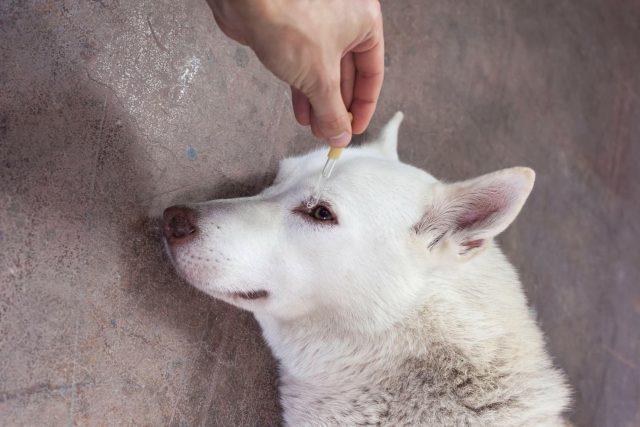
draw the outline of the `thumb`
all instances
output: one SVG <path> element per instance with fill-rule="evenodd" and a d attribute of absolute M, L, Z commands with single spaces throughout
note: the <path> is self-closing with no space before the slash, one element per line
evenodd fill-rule
<path fill-rule="evenodd" d="M 334 84 L 329 84 L 324 87 L 310 92 L 307 96 L 312 107 L 311 122 L 312 133 L 317 137 L 324 139 L 332 146 L 337 147 L 344 147 L 350 143 L 352 135 L 351 122 L 341 94 L 339 79 L 337 79 Z"/>

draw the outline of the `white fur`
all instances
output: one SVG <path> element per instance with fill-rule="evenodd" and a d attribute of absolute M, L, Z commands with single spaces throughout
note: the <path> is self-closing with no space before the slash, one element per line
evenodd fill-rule
<path fill-rule="evenodd" d="M 274 184 L 255 197 L 216 201 L 190 206 L 198 212 L 198 238 L 186 244 L 168 247 L 177 269 L 190 283 L 213 296 L 254 313 L 273 352 L 280 363 L 280 391 L 285 423 L 292 426 L 366 425 L 413 425 L 562 426 L 561 414 L 570 401 L 563 375 L 552 366 L 540 331 L 530 313 L 516 273 L 492 239 L 514 220 L 532 189 L 535 173 L 527 168 L 508 169 L 461 183 L 443 184 L 425 172 L 398 161 L 396 143 L 402 113 L 397 113 L 376 142 L 345 151 L 322 195 L 338 218 L 338 224 L 318 223 L 302 212 L 325 159 L 325 149 L 283 161 Z M 248 301 L 232 293 L 267 290 L 269 297 Z"/>

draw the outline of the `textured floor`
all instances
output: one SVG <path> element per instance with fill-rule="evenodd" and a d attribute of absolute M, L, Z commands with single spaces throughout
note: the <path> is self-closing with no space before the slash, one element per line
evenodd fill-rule
<path fill-rule="evenodd" d="M 44 1 L 0 1 L 0 425 L 277 425 L 279 418 L 275 384 L 275 365 L 252 317 L 196 292 L 177 279 L 163 255 L 151 216 L 174 201 L 245 195 L 267 186 L 281 157 L 305 151 L 316 143 L 293 121 L 287 89 L 264 71 L 252 53 L 223 37 L 203 1 L 93 0 Z M 569 374 L 576 402 L 570 417 L 580 426 L 640 426 L 640 127 L 640 5 L 637 1 L 555 0 L 450 2 L 415 0 L 383 3 L 387 44 L 387 78 L 371 133 L 400 108 L 407 116 L 401 132 L 400 158 L 446 179 L 461 179 L 508 166 L 529 165 L 538 171 L 537 187 L 517 222 L 501 238 L 504 249 L 520 270 L 528 296 L 536 308 L 555 361 Z"/>

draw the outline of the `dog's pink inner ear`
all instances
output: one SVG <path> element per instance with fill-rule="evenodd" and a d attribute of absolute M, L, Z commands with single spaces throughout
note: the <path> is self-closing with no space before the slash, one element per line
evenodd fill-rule
<path fill-rule="evenodd" d="M 429 238 L 428 249 L 433 249 L 445 240 L 448 244 L 442 247 L 452 248 L 460 255 L 469 254 L 484 246 L 494 237 L 503 231 L 516 217 L 532 188 L 535 175 L 532 170 L 524 168 L 512 168 L 479 177 L 471 180 L 453 184 L 440 184 L 435 200 L 430 209 L 414 227 L 415 232 Z"/>
<path fill-rule="evenodd" d="M 477 240 L 472 240 L 463 242 L 462 245 L 463 246 L 469 250 L 481 247 L 484 243 L 484 239 L 475 239 Z"/>
<path fill-rule="evenodd" d="M 471 230 L 489 226 L 495 221 L 498 214 L 507 207 L 508 201 L 503 189 L 495 188 L 486 188 L 481 191 L 466 197 L 460 201 L 460 210 L 456 216 L 455 223 L 456 231 L 465 230 Z"/>
<path fill-rule="evenodd" d="M 476 235 L 484 229 L 491 228 L 496 222 L 503 211 L 507 208 L 509 203 L 504 188 L 490 186 L 464 194 L 458 199 L 453 202 L 454 210 L 454 222 L 453 233 L 459 236 L 458 240 L 461 247 L 460 253 L 464 254 L 476 249 L 480 248 L 485 244 L 487 239 Z"/>

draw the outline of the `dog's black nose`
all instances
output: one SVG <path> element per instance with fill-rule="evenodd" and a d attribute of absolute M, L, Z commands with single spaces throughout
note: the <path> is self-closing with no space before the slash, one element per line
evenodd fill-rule
<path fill-rule="evenodd" d="M 195 235 L 197 231 L 196 222 L 196 212 L 184 206 L 173 206 L 166 209 L 163 214 L 164 222 L 163 232 L 166 238 L 170 243 L 186 241 Z"/>

